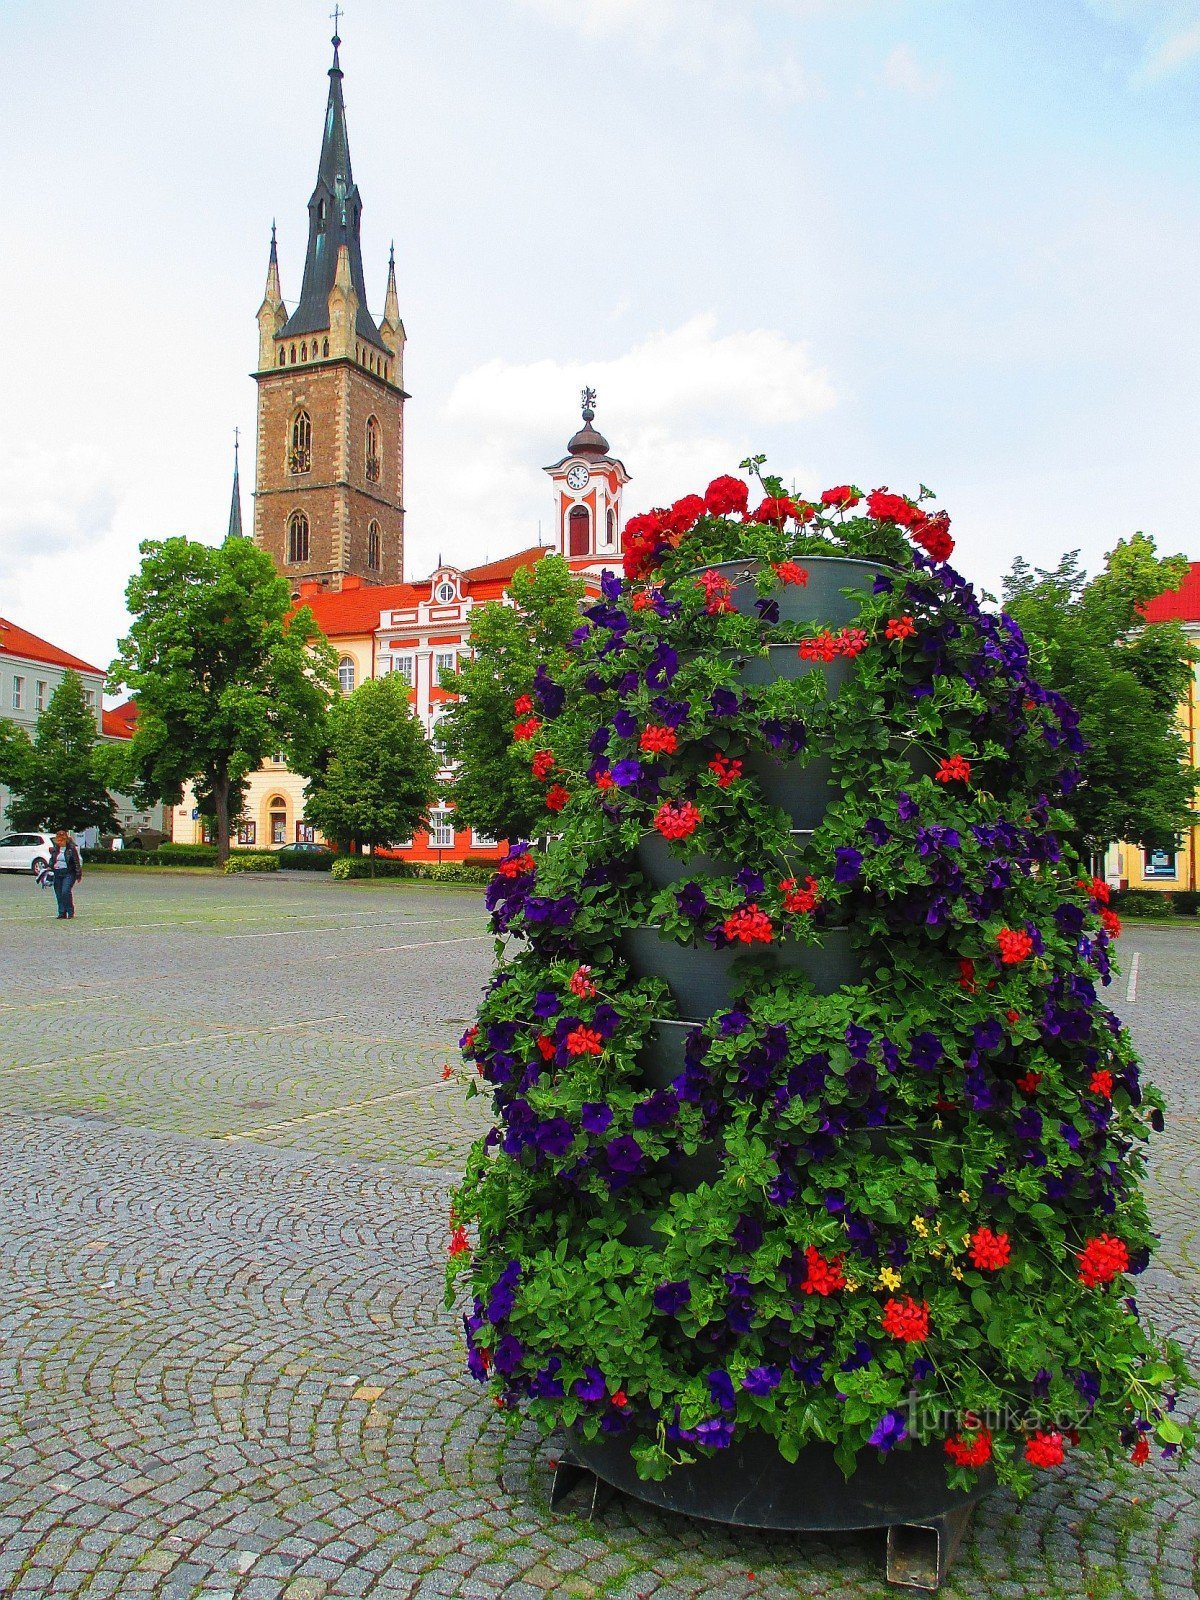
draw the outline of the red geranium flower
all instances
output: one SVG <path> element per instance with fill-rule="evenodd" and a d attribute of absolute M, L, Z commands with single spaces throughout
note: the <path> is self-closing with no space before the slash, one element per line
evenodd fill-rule
<path fill-rule="evenodd" d="M 1093 1073 L 1089 1082 L 1089 1090 L 1105 1099 L 1111 1099 L 1114 1085 L 1114 1078 L 1112 1072 L 1106 1069 L 1100 1069 Z"/>
<path fill-rule="evenodd" d="M 960 1435 L 945 1439 L 944 1450 L 956 1464 L 963 1467 L 976 1468 L 981 1467 L 990 1459 L 992 1452 L 992 1436 L 990 1430 L 982 1426 L 971 1435 Z"/>
<path fill-rule="evenodd" d="M 1036 1467 L 1047 1468 L 1062 1464 L 1064 1460 L 1064 1443 L 1063 1436 L 1060 1432 L 1055 1431 L 1048 1433 L 1035 1433 L 1026 1443 L 1024 1453 L 1026 1460 Z"/>
<path fill-rule="evenodd" d="M 617 1389 L 611 1397 L 611 1404 L 618 1409 L 623 1409 L 628 1403 L 628 1397 L 623 1389 Z"/>
<path fill-rule="evenodd" d="M 791 878 L 781 881 L 779 887 L 783 897 L 785 911 L 796 913 L 811 913 L 818 903 L 819 893 L 819 883 L 813 876 L 808 875 L 805 888 L 798 888 L 796 878 Z"/>
<path fill-rule="evenodd" d="M 685 496 L 676 501 L 663 516 L 667 529 L 678 538 L 690 532 L 705 511 L 705 501 L 699 496 L 694 494 Z"/>
<path fill-rule="evenodd" d="M 642 589 L 635 593 L 632 600 L 632 608 L 635 612 L 653 608 L 657 592 L 649 589 Z"/>
<path fill-rule="evenodd" d="M 611 771 L 607 769 L 603 769 L 596 774 L 594 781 L 597 788 L 603 791 L 615 787 L 615 781 L 612 776 Z"/>
<path fill-rule="evenodd" d="M 975 987 L 975 962 L 970 958 L 961 958 L 958 963 L 959 971 L 958 986 L 968 991 L 973 991 Z"/>
<path fill-rule="evenodd" d="M 650 724 L 642 731 L 639 741 L 639 747 L 643 752 L 672 754 L 677 750 L 678 740 L 674 728 Z"/>
<path fill-rule="evenodd" d="M 546 794 L 546 807 L 553 812 L 560 812 L 570 799 L 569 791 L 560 784 L 554 784 Z"/>
<path fill-rule="evenodd" d="M 518 856 L 508 858 L 499 864 L 497 870 L 500 876 L 511 879 L 534 870 L 535 864 L 533 857 L 527 852 Z"/>
<path fill-rule="evenodd" d="M 831 1259 L 824 1259 L 814 1246 L 808 1246 L 805 1253 L 807 1275 L 801 1287 L 806 1294 L 815 1294 L 825 1297 L 836 1291 L 845 1287 L 846 1281 L 842 1269 L 844 1256 L 839 1255 Z"/>
<path fill-rule="evenodd" d="M 973 1263 L 979 1270 L 998 1271 L 1009 1262 L 1011 1253 L 1008 1233 L 996 1233 L 986 1226 L 980 1226 L 970 1238 L 970 1252 Z"/>
<path fill-rule="evenodd" d="M 782 584 L 794 584 L 798 586 L 807 586 L 809 575 L 808 571 L 793 560 L 789 559 L 775 564 L 773 569 Z"/>
<path fill-rule="evenodd" d="M 531 765 L 532 774 L 534 778 L 540 780 L 545 778 L 554 767 L 555 761 L 553 754 L 547 750 L 542 750 L 535 753 Z"/>
<path fill-rule="evenodd" d="M 1126 1245 L 1118 1238 L 1103 1234 L 1088 1241 L 1078 1256 L 1078 1279 L 1088 1288 L 1098 1287 L 1108 1283 L 1129 1269 L 1129 1257 Z"/>
<path fill-rule="evenodd" d="M 860 504 L 861 494 L 853 485 L 843 485 L 830 488 L 823 492 L 820 498 L 822 505 L 838 509 L 850 509 Z"/>
<path fill-rule="evenodd" d="M 827 628 L 820 633 L 800 641 L 798 648 L 798 654 L 802 660 L 811 660 L 831 662 L 839 652 L 837 641 Z"/>
<path fill-rule="evenodd" d="M 514 713 L 519 716 L 527 715 L 534 710 L 534 703 L 531 696 L 527 694 L 522 694 L 515 699 L 513 705 Z"/>
<path fill-rule="evenodd" d="M 886 627 L 885 634 L 889 640 L 902 640 L 916 634 L 915 624 L 910 614 L 889 620 Z"/>
<path fill-rule="evenodd" d="M 708 763 L 709 770 L 717 776 L 718 787 L 727 788 L 741 777 L 743 772 L 743 765 L 741 760 L 737 758 L 729 758 L 722 754 L 718 753 Z"/>
<path fill-rule="evenodd" d="M 710 483 L 704 495 L 704 505 L 711 514 L 718 516 L 744 512 L 748 503 L 748 488 L 744 481 L 726 475 L 717 478 Z"/>
<path fill-rule="evenodd" d="M 923 1342 L 929 1335 L 929 1310 L 927 1302 L 918 1303 L 910 1296 L 905 1296 L 903 1300 L 889 1298 L 885 1304 L 882 1320 L 883 1330 L 893 1338 L 905 1342 Z"/>
<path fill-rule="evenodd" d="M 728 576 L 710 568 L 697 581 L 697 587 L 703 588 L 706 598 L 706 612 L 710 615 L 729 613 L 735 609 L 731 598 L 733 586 L 732 580 Z"/>
<path fill-rule="evenodd" d="M 1011 965 L 1018 964 L 1029 957 L 1033 949 L 1032 939 L 1026 931 L 1004 928 L 996 935 L 1002 963 Z"/>
<path fill-rule="evenodd" d="M 573 1056 L 588 1055 L 600 1055 L 603 1050 L 603 1041 L 601 1035 L 593 1029 L 581 1025 L 567 1034 L 566 1043 L 569 1054 Z"/>
<path fill-rule="evenodd" d="M 1031 1097 L 1036 1094 L 1039 1085 L 1042 1080 L 1043 1074 L 1034 1071 L 1030 1071 L 1016 1080 L 1016 1087 L 1025 1095 Z"/>
<path fill-rule="evenodd" d="M 785 496 L 775 497 L 767 496 L 753 512 L 751 520 L 781 527 L 785 520 L 789 517 L 801 522 L 809 521 L 813 514 L 813 508 L 809 505 Z"/>
<path fill-rule="evenodd" d="M 906 498 L 892 493 L 885 488 L 880 488 L 867 495 L 867 509 L 870 516 L 878 520 L 889 520 L 902 527 L 908 527 L 914 519 L 922 515 L 918 507 Z"/>
<path fill-rule="evenodd" d="M 535 1041 L 540 1054 L 546 1060 L 552 1060 L 556 1052 L 556 1048 L 552 1039 L 547 1034 L 540 1034 Z"/>
<path fill-rule="evenodd" d="M 469 1252 L 471 1248 L 464 1226 L 459 1225 L 454 1228 L 451 1234 L 448 1250 L 448 1254 L 453 1257 Z"/>
<path fill-rule="evenodd" d="M 848 659 L 854 659 L 867 648 L 868 640 L 865 631 L 859 628 L 846 627 L 842 629 L 834 641 L 836 652 Z"/>
<path fill-rule="evenodd" d="M 663 802 L 654 818 L 654 826 L 664 838 L 671 840 L 679 840 L 687 838 L 694 832 L 702 819 L 698 808 L 690 801 L 682 802 Z"/>
<path fill-rule="evenodd" d="M 969 782 L 971 771 L 970 763 L 958 754 L 947 758 L 943 758 L 935 775 L 935 781 L 945 784 L 955 781 Z"/>
<path fill-rule="evenodd" d="M 1116 938 L 1120 936 L 1122 931 L 1122 926 L 1118 915 L 1107 907 L 1103 907 L 1100 912 L 1100 916 L 1103 927 L 1111 938 Z"/>
<path fill-rule="evenodd" d="M 1140 1465 L 1145 1463 L 1149 1456 L 1149 1445 L 1147 1440 L 1144 1436 L 1140 1436 L 1134 1445 L 1129 1458 L 1132 1463 Z"/>
<path fill-rule="evenodd" d="M 581 964 L 576 968 L 568 982 L 568 989 L 578 997 L 586 999 L 595 997 L 597 991 L 597 986 L 591 975 L 592 969 L 588 964 Z"/>
<path fill-rule="evenodd" d="M 514 725 L 513 735 L 514 741 L 523 741 L 531 739 L 542 725 L 540 720 L 535 716 L 530 716 L 527 720 L 521 721 Z"/>
<path fill-rule="evenodd" d="M 774 931 L 771 919 L 759 909 L 757 903 L 750 903 L 730 915 L 723 923 L 723 932 L 730 942 L 740 941 L 749 944 L 757 942 L 769 943 L 773 941 Z"/>

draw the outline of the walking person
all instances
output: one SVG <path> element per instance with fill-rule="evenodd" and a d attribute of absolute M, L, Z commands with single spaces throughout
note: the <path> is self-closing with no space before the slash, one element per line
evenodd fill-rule
<path fill-rule="evenodd" d="M 55 842 L 50 852 L 49 867 L 53 875 L 53 881 L 58 906 L 57 919 L 72 919 L 75 914 L 73 895 L 73 886 L 82 879 L 82 863 L 79 849 L 67 830 L 59 829 L 55 836 Z"/>

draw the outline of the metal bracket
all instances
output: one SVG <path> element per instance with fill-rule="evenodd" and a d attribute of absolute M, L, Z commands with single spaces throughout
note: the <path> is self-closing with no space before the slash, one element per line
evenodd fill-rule
<path fill-rule="evenodd" d="M 887 1528 L 886 1577 L 889 1584 L 935 1592 L 943 1583 L 969 1524 L 974 1507 L 968 1504 L 922 1524 L 896 1524 Z"/>
<path fill-rule="evenodd" d="M 599 1478 L 588 1468 L 568 1453 L 564 1452 L 560 1457 L 555 1468 L 549 1499 L 550 1510 L 558 1510 L 565 1499 L 582 1484 L 586 1491 L 585 1509 L 583 1513 L 587 1520 L 594 1521 L 602 1511 L 614 1492 L 611 1486 Z"/>

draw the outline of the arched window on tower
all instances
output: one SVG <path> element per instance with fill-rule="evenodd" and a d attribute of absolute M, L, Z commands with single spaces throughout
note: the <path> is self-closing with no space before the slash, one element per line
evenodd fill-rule
<path fill-rule="evenodd" d="M 308 351 L 307 342 L 302 342 L 301 349 L 300 358 L 302 362 L 307 361 L 308 357 Z"/>
<path fill-rule="evenodd" d="M 381 549 L 382 545 L 380 525 L 377 521 L 373 520 L 369 523 L 367 559 L 368 568 L 373 571 L 379 571 L 381 567 Z"/>
<path fill-rule="evenodd" d="M 301 409 L 296 414 L 293 421 L 291 433 L 291 448 L 289 456 L 289 471 L 293 474 L 300 474 L 309 472 L 311 465 L 311 420 L 306 410 Z"/>
<path fill-rule="evenodd" d="M 322 351 L 323 357 L 327 358 L 329 355 L 329 342 L 328 338 L 325 338 L 322 343 Z"/>
<path fill-rule="evenodd" d="M 355 664 L 352 658 L 345 656 L 340 659 L 338 670 L 339 687 L 342 694 L 348 697 L 355 689 Z"/>
<path fill-rule="evenodd" d="M 324 233 L 326 224 L 326 201 L 322 198 L 318 203 L 317 214 L 318 232 Z"/>
<path fill-rule="evenodd" d="M 278 354 L 278 365 L 282 367 L 286 361 L 286 348 L 280 347 Z"/>
<path fill-rule="evenodd" d="M 365 471 L 367 481 L 375 483 L 379 482 L 381 473 L 380 462 L 380 427 L 376 417 L 372 414 L 366 421 L 366 448 Z"/>
<path fill-rule="evenodd" d="M 568 553 L 570 557 L 584 556 L 588 554 L 590 547 L 590 514 L 585 506 L 575 505 L 570 512 L 568 522 Z"/>
<path fill-rule="evenodd" d="M 289 564 L 306 564 L 310 558 L 310 540 L 309 523 L 306 515 L 301 511 L 295 511 L 290 516 L 287 527 L 287 560 Z"/>
<path fill-rule="evenodd" d="M 614 544 L 615 522 L 614 511 L 610 507 L 606 514 L 606 545 L 610 547 Z"/>

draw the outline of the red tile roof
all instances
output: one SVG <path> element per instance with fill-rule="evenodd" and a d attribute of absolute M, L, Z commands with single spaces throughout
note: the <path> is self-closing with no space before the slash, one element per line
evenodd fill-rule
<path fill-rule="evenodd" d="M 23 657 L 50 665 L 104 677 L 103 670 L 55 646 L 0 616 L 0 655 Z"/>
<path fill-rule="evenodd" d="M 480 566 L 464 570 L 463 577 L 474 588 L 475 584 L 496 580 L 511 581 L 517 570 L 532 566 L 543 556 L 549 552 L 547 546 L 535 546 Z"/>
<path fill-rule="evenodd" d="M 1190 562 L 1188 572 L 1179 589 L 1158 595 L 1144 606 L 1143 613 L 1148 621 L 1153 622 L 1177 619 L 1186 622 L 1200 622 L 1200 562 Z"/>
<path fill-rule="evenodd" d="M 136 700 L 129 699 L 116 707 L 102 710 L 102 733 L 107 736 L 127 739 L 132 738 L 137 719 L 138 710 Z"/>

